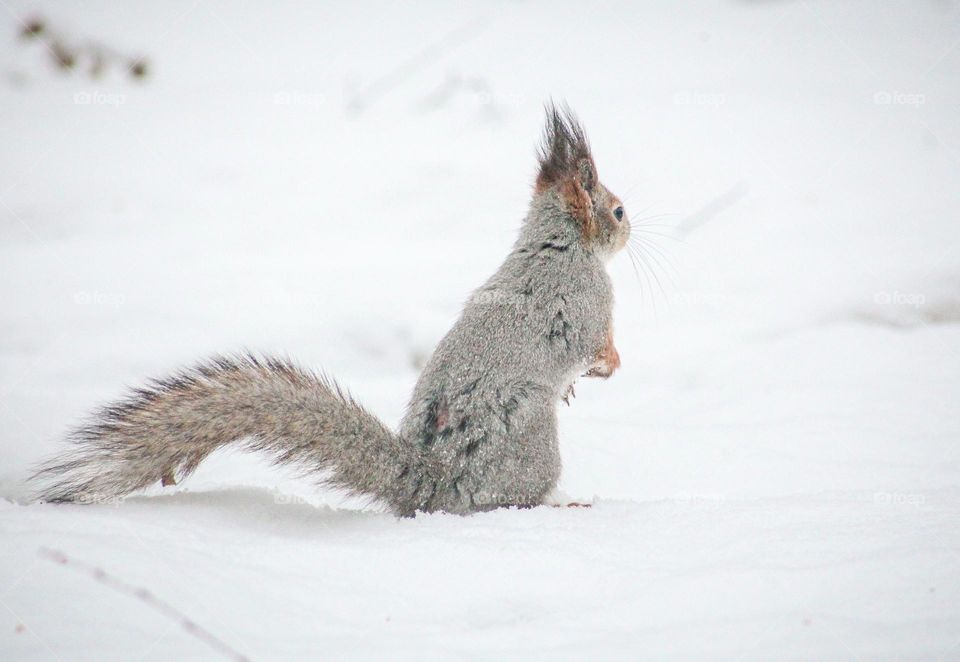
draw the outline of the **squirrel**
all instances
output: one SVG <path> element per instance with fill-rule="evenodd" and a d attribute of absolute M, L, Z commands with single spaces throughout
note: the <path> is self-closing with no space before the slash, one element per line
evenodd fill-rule
<path fill-rule="evenodd" d="M 546 104 L 546 123 L 538 153 L 539 168 L 529 209 L 516 241 L 502 265 L 467 301 L 458 320 L 438 345 L 420 375 L 397 433 L 390 430 L 335 382 L 286 360 L 251 354 L 216 357 L 135 390 L 97 412 L 91 422 L 70 434 L 71 448 L 42 465 L 33 477 L 41 482 L 41 502 L 93 502 L 119 498 L 155 483 L 171 486 L 191 474 L 209 453 L 230 443 L 268 454 L 275 463 L 321 472 L 325 483 L 379 501 L 401 518 L 438 511 L 464 515 L 504 507 L 541 506 L 558 481 L 561 469 L 556 415 L 560 400 L 567 400 L 577 376 L 608 378 L 621 366 L 612 331 L 613 290 L 605 263 L 625 246 L 632 230 L 621 201 L 600 182 L 585 131 L 570 108 Z"/>

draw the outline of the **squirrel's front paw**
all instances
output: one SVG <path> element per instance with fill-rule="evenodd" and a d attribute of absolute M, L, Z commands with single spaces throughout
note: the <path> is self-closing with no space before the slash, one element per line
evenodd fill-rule
<path fill-rule="evenodd" d="M 620 366 L 620 359 L 619 354 L 613 343 L 612 334 L 608 334 L 607 341 L 605 345 L 596 358 L 596 362 L 589 369 L 584 376 L 591 377 L 609 378 Z"/>
<path fill-rule="evenodd" d="M 607 379 L 612 375 L 615 369 L 604 363 L 598 363 L 589 369 L 584 375 L 586 377 L 591 377 Z"/>

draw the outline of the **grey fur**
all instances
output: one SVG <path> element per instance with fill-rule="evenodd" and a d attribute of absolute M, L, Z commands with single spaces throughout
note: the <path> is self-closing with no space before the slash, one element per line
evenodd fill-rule
<path fill-rule="evenodd" d="M 211 451 L 233 442 L 270 455 L 275 462 L 321 473 L 325 482 L 382 501 L 400 516 L 436 511 L 466 514 L 502 506 L 537 506 L 557 483 L 561 467 L 557 440 L 556 407 L 579 374 L 608 376 L 620 363 L 610 364 L 613 293 L 603 262 L 626 243 L 630 222 L 616 220 L 611 210 L 620 203 L 598 180 L 584 132 L 570 112 L 549 106 L 538 185 L 517 242 L 497 272 L 469 298 L 458 321 L 439 344 L 420 377 L 396 435 L 351 399 L 337 384 L 285 361 L 254 356 L 218 357 L 168 379 L 156 381 L 100 411 L 91 424 L 72 433 L 73 448 L 42 467 L 35 476 L 46 482 L 39 497 L 48 501 L 99 501 L 124 495 L 159 481 L 166 485 L 189 475 Z M 587 213 L 574 207 L 585 198 L 589 203 Z"/>

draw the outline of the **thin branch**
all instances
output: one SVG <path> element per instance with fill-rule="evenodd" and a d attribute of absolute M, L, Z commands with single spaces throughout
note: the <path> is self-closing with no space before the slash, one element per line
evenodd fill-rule
<path fill-rule="evenodd" d="M 240 662 L 250 662 L 248 658 L 174 607 L 155 596 L 147 589 L 129 584 L 112 576 L 97 566 L 70 558 L 60 551 L 47 548 L 40 548 L 38 553 L 44 559 L 72 569 L 76 572 L 85 575 L 118 592 L 138 600 L 167 618 L 176 622 L 189 634 L 202 641 L 225 657 Z"/>
<path fill-rule="evenodd" d="M 459 26 L 423 48 L 388 72 L 382 75 L 352 97 L 348 104 L 348 110 L 357 116 L 371 106 L 373 102 L 394 88 L 411 75 L 437 61 L 453 50 L 479 35 L 487 26 L 486 18 L 476 18 Z"/>

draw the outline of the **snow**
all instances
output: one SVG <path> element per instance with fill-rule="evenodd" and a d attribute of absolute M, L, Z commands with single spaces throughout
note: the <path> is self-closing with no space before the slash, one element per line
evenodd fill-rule
<path fill-rule="evenodd" d="M 39 554 L 50 548 L 156 594 L 250 659 L 550 658 L 927 660 L 960 658 L 960 250 L 960 9 L 954 3 L 780 2 L 562 4 L 556 3 L 375 4 L 5 2 L 0 43 L 0 219 L 0 659 L 203 659 L 217 653 L 148 605 Z M 624 366 L 610 381 L 580 380 L 572 407 L 560 409 L 564 493 L 593 507 L 501 511 L 465 518 L 435 514 L 404 521 L 243 454 L 220 453 L 177 489 L 156 488 L 118 504 L 81 507 L 31 504 L 25 476 L 89 410 L 132 385 L 214 352 L 249 348 L 288 355 L 335 376 L 390 425 L 397 424 L 421 362 L 454 319 L 462 301 L 502 260 L 525 210 L 544 99 L 568 100 L 588 127 L 602 179 L 646 225 L 651 247 L 638 274 L 625 254 L 610 264 L 617 293 L 616 340 Z M 17 20 L 40 13 L 70 37 L 100 39 L 122 53 L 148 56 L 151 74 L 139 84 L 113 69 L 101 80 L 53 71 L 41 45 L 16 42 Z"/>

